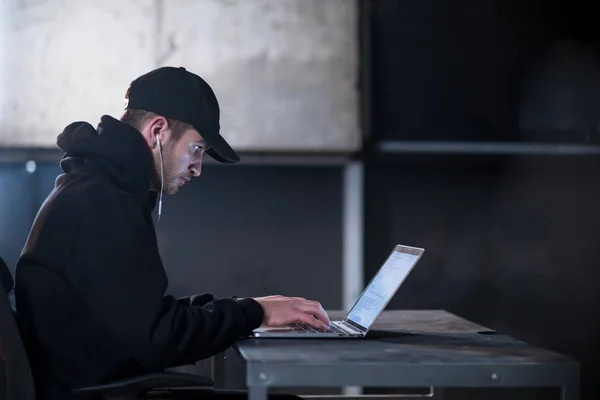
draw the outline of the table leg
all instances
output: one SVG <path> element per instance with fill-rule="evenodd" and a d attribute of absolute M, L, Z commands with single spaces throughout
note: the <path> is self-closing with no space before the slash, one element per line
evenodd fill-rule
<path fill-rule="evenodd" d="M 575 384 L 566 384 L 562 386 L 562 400 L 580 400 L 579 385 Z"/>
<path fill-rule="evenodd" d="M 268 391 L 266 386 L 260 385 L 253 385 L 248 387 L 248 400 L 267 400 Z"/>
<path fill-rule="evenodd" d="M 217 354 L 212 357 L 212 378 L 215 384 L 215 389 L 224 389 L 225 385 L 225 352 Z"/>

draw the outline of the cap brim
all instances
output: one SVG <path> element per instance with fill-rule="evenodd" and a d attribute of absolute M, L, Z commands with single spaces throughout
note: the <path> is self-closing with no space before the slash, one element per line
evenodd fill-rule
<path fill-rule="evenodd" d="M 240 161 L 240 157 L 231 147 L 221 135 L 217 134 L 212 138 L 205 138 L 209 145 L 209 148 L 206 152 L 210 157 L 219 162 L 224 163 L 235 163 Z"/>

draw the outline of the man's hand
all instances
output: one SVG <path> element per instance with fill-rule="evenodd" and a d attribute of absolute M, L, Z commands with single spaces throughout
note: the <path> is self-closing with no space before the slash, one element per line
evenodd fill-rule
<path fill-rule="evenodd" d="M 325 330 L 329 330 L 329 318 L 320 303 L 302 298 L 296 297 L 291 298 L 277 295 L 257 298 L 254 298 L 262 307 L 264 311 L 263 325 L 270 327 L 278 327 L 301 321 L 317 329 Z"/>

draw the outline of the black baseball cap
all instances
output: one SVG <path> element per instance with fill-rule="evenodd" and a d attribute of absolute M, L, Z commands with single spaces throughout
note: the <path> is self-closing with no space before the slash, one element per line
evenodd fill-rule
<path fill-rule="evenodd" d="M 217 161 L 224 163 L 234 163 L 241 160 L 238 155 L 220 134 L 220 108 L 216 97 L 213 91 L 206 81 L 197 75 L 188 71 L 183 67 L 171 67 L 167 66 L 155 69 L 133 80 L 128 88 L 126 96 L 128 100 L 126 109 L 138 109 L 148 111 L 192 125 L 204 139 L 208 145 L 207 154 Z"/>

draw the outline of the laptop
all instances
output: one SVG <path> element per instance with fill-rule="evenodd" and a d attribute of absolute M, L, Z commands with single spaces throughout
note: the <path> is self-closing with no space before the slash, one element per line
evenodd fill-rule
<path fill-rule="evenodd" d="M 261 327 L 254 330 L 251 336 L 259 338 L 364 338 L 369 330 L 390 301 L 406 278 L 424 253 L 424 249 L 402 245 L 396 245 L 377 273 L 369 283 L 342 321 L 330 321 L 330 329 L 326 331 L 318 330 L 302 322 L 298 322 L 293 324 L 281 327 Z"/>

